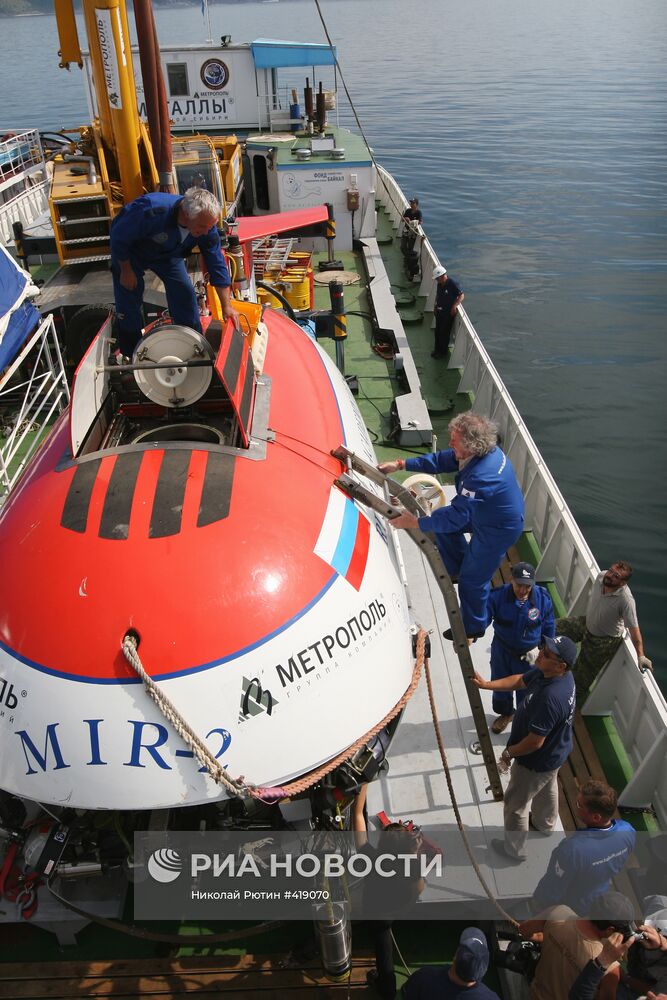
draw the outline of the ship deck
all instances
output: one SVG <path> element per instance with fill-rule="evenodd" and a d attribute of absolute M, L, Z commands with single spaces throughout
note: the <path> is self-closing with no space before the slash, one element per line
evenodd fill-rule
<path fill-rule="evenodd" d="M 529 861 L 523 866 L 514 866 L 489 847 L 491 838 L 503 836 L 503 806 L 492 797 L 483 758 L 475 749 L 477 735 L 460 665 L 452 644 L 441 637 L 449 622 L 443 599 L 425 559 L 406 534 L 400 533 L 413 621 L 430 632 L 431 670 L 436 705 L 458 806 L 477 861 L 492 894 L 511 908 L 531 897 L 535 885 L 546 869 L 554 843 L 550 838 L 532 835 Z M 391 747 L 388 772 L 370 786 L 368 797 L 370 824 L 380 828 L 375 816 L 384 811 L 391 820 L 411 820 L 422 827 L 446 827 L 446 876 L 442 884 L 429 881 L 421 904 L 445 904 L 451 918 L 486 919 L 498 918 L 475 875 L 458 831 L 434 731 L 426 684 L 422 682 L 407 706 Z M 377 240 L 434 429 L 434 448 L 447 447 L 447 425 L 452 416 L 470 408 L 473 399 L 467 391 L 460 392 L 461 370 L 430 358 L 433 347 L 432 318 L 418 287 L 406 277 L 396 231 L 383 211 L 378 212 Z M 363 281 L 345 287 L 348 335 L 345 347 L 346 373 L 356 377 L 359 388 L 356 398 L 380 461 L 404 455 L 412 449 L 396 448 L 391 438 L 390 406 L 397 390 L 392 361 L 373 352 L 370 296 Z M 602 778 L 619 788 L 618 772 L 606 775 L 585 721 L 577 711 L 574 751 L 559 775 L 560 831 L 577 829 L 575 805 L 579 785 L 591 777 Z M 492 629 L 470 648 L 475 670 L 488 677 Z M 525 532 L 509 559 L 536 561 L 538 554 L 534 538 Z M 364 271 L 360 253 L 337 253 L 347 271 Z M 547 584 L 558 615 L 566 613 L 555 583 Z M 482 691 L 482 701 L 489 723 L 494 719 L 490 692 Z M 316 291 L 316 307 L 327 308 L 328 290 L 321 286 Z M 496 585 L 510 578 L 508 560 L 493 580 Z M 490 736 L 499 754 L 507 741 L 507 733 Z M 642 814 L 626 817 L 643 829 Z M 632 892 L 626 876 L 619 887 L 627 893 Z M 452 485 L 444 486 L 449 499 L 454 494 Z"/>

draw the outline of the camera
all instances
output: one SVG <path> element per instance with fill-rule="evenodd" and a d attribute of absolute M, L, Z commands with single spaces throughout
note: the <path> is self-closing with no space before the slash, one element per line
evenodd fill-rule
<path fill-rule="evenodd" d="M 638 930 L 636 923 L 633 920 L 622 924 L 615 925 L 617 931 L 621 932 L 623 936 L 623 942 L 627 942 L 632 937 L 635 941 L 645 939 L 646 935 L 642 932 Z"/>

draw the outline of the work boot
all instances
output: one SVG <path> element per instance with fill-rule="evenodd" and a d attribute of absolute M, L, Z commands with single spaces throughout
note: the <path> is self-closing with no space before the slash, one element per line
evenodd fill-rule
<path fill-rule="evenodd" d="M 511 724 L 514 713 L 505 715 L 501 715 L 496 718 L 490 727 L 492 732 L 496 734 L 500 734 L 504 732 L 507 727 Z"/>

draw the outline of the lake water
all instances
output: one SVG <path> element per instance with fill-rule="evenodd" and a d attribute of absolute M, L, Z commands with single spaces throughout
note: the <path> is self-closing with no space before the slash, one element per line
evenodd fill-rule
<path fill-rule="evenodd" d="M 328 0 L 322 6 L 349 87 L 371 145 L 407 192 L 420 196 L 426 230 L 441 258 L 464 287 L 469 312 L 601 565 L 625 557 L 636 566 L 633 582 L 647 654 L 653 658 L 663 687 L 667 691 L 667 659 L 662 643 L 667 588 L 661 565 L 667 566 L 665 428 L 665 386 L 667 342 L 667 19 L 664 0 L 588 0 L 561 0 L 557 5 L 524 0 L 425 0 Z M 2 19 L 0 78 L 4 127 L 31 126 L 51 129 L 81 124 L 88 119 L 79 70 L 58 71 L 56 23 L 52 17 Z M 316 9 L 308 0 L 211 6 L 214 39 L 227 32 L 236 42 L 261 37 L 324 41 Z M 158 34 L 164 42 L 205 40 L 204 24 L 198 0 L 191 7 L 156 11 Z"/>

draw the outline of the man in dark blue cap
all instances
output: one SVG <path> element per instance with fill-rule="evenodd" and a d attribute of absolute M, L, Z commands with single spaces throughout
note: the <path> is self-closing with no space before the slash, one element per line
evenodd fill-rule
<path fill-rule="evenodd" d="M 412 974 L 403 987 L 403 995 L 406 1000 L 474 1000 L 499 1000 L 498 995 L 480 982 L 486 973 L 489 963 L 489 949 L 483 932 L 478 927 L 470 927 L 463 931 L 452 965 L 424 967 Z"/>
<path fill-rule="evenodd" d="M 524 850 L 530 819 L 536 829 L 542 832 L 552 832 L 558 821 L 558 799 L 557 774 L 573 748 L 572 730 L 575 708 L 575 686 L 572 670 L 577 654 L 576 644 L 565 636 L 545 637 L 534 667 L 524 673 L 488 682 L 475 672 L 474 681 L 480 689 L 506 691 L 525 690 L 525 697 L 515 713 L 508 743 L 501 757 L 507 766 L 514 764 L 504 798 L 504 816 L 505 838 L 491 841 L 491 848 L 516 863 L 525 858 Z"/>
<path fill-rule="evenodd" d="M 493 590 L 489 598 L 488 609 L 489 623 L 493 624 L 494 635 L 491 647 L 491 679 L 495 680 L 526 672 L 530 664 L 524 659 L 528 652 L 540 646 L 544 638 L 555 636 L 555 622 L 552 602 L 546 589 L 535 584 L 535 569 L 529 562 L 518 562 L 511 570 L 511 582 Z M 518 707 L 525 696 L 525 691 L 517 690 L 515 695 L 512 691 L 494 691 L 492 705 L 497 717 L 490 727 L 495 734 L 502 733 L 511 722 L 514 712 L 514 696 Z"/>

